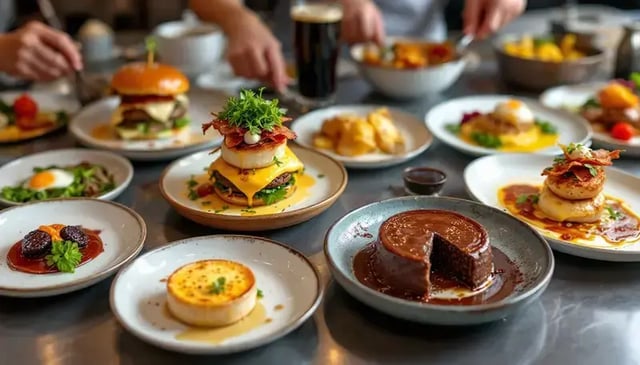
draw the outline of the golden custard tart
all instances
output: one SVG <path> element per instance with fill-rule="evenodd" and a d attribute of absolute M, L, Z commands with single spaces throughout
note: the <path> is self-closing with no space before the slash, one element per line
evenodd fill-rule
<path fill-rule="evenodd" d="M 257 301 L 257 287 L 255 277 L 251 269 L 244 265 L 233 261 L 217 259 L 199 261 L 185 265 L 176 270 L 167 280 L 167 300 L 168 308 L 172 315 L 186 324 L 203 327 L 214 327 L 225 326 L 238 321 L 248 315 L 255 308 Z"/>

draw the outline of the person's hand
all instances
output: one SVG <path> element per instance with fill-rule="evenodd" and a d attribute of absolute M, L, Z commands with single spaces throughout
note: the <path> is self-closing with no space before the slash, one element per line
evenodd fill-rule
<path fill-rule="evenodd" d="M 49 27 L 42 23 L 33 21 L 12 32 L 0 35 L 0 70 L 10 75 L 25 79 L 39 81 L 50 81 L 82 68 L 82 62 L 80 54 L 70 37 L 66 34 Z"/>
<path fill-rule="evenodd" d="M 227 58 L 236 75 L 251 79 L 257 79 L 272 85 L 279 91 L 283 91 L 286 87 L 290 80 L 286 72 L 286 66 L 281 49 L 281 44 L 272 34 L 270 30 L 253 14 L 246 13 L 240 16 L 225 29 L 228 40 Z"/>
<path fill-rule="evenodd" d="M 349 44 L 365 42 L 374 42 L 380 45 L 383 44 L 385 37 L 383 18 L 377 6 L 370 0 L 343 0 L 342 39 Z"/>
<path fill-rule="evenodd" d="M 464 26 L 463 30 L 465 34 L 473 35 L 481 39 L 486 37 L 495 32 L 503 26 L 507 24 L 522 13 L 526 6 L 526 0 L 466 0 L 463 15 Z"/>

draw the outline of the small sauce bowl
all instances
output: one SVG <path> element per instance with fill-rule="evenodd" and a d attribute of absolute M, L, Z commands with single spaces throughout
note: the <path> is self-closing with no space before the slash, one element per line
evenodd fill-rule
<path fill-rule="evenodd" d="M 412 195 L 438 195 L 442 189 L 446 181 L 447 176 L 443 171 L 427 167 L 407 167 L 403 173 L 405 192 Z"/>

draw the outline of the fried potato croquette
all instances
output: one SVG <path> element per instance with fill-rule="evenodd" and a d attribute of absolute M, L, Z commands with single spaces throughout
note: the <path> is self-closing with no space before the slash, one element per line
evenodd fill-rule
<path fill-rule="evenodd" d="M 333 149 L 336 153 L 346 156 L 356 156 L 379 151 L 390 154 L 402 153 L 405 149 L 405 144 L 403 135 L 393 122 L 391 114 L 387 108 L 380 108 L 364 116 L 359 116 L 346 114 L 333 117 L 324 121 L 320 131 L 313 139 L 313 144 L 316 148 L 327 149 Z"/>

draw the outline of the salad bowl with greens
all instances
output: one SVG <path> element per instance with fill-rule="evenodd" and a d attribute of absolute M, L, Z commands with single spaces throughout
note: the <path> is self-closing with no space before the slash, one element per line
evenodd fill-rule
<path fill-rule="evenodd" d="M 34 154 L 12 161 L 0 168 L 0 203 L 7 205 L 18 205 L 31 202 L 65 198 L 95 198 L 107 200 L 112 200 L 122 193 L 130 183 L 133 175 L 133 168 L 130 162 L 124 158 L 109 152 L 83 149 L 63 149 Z"/>

